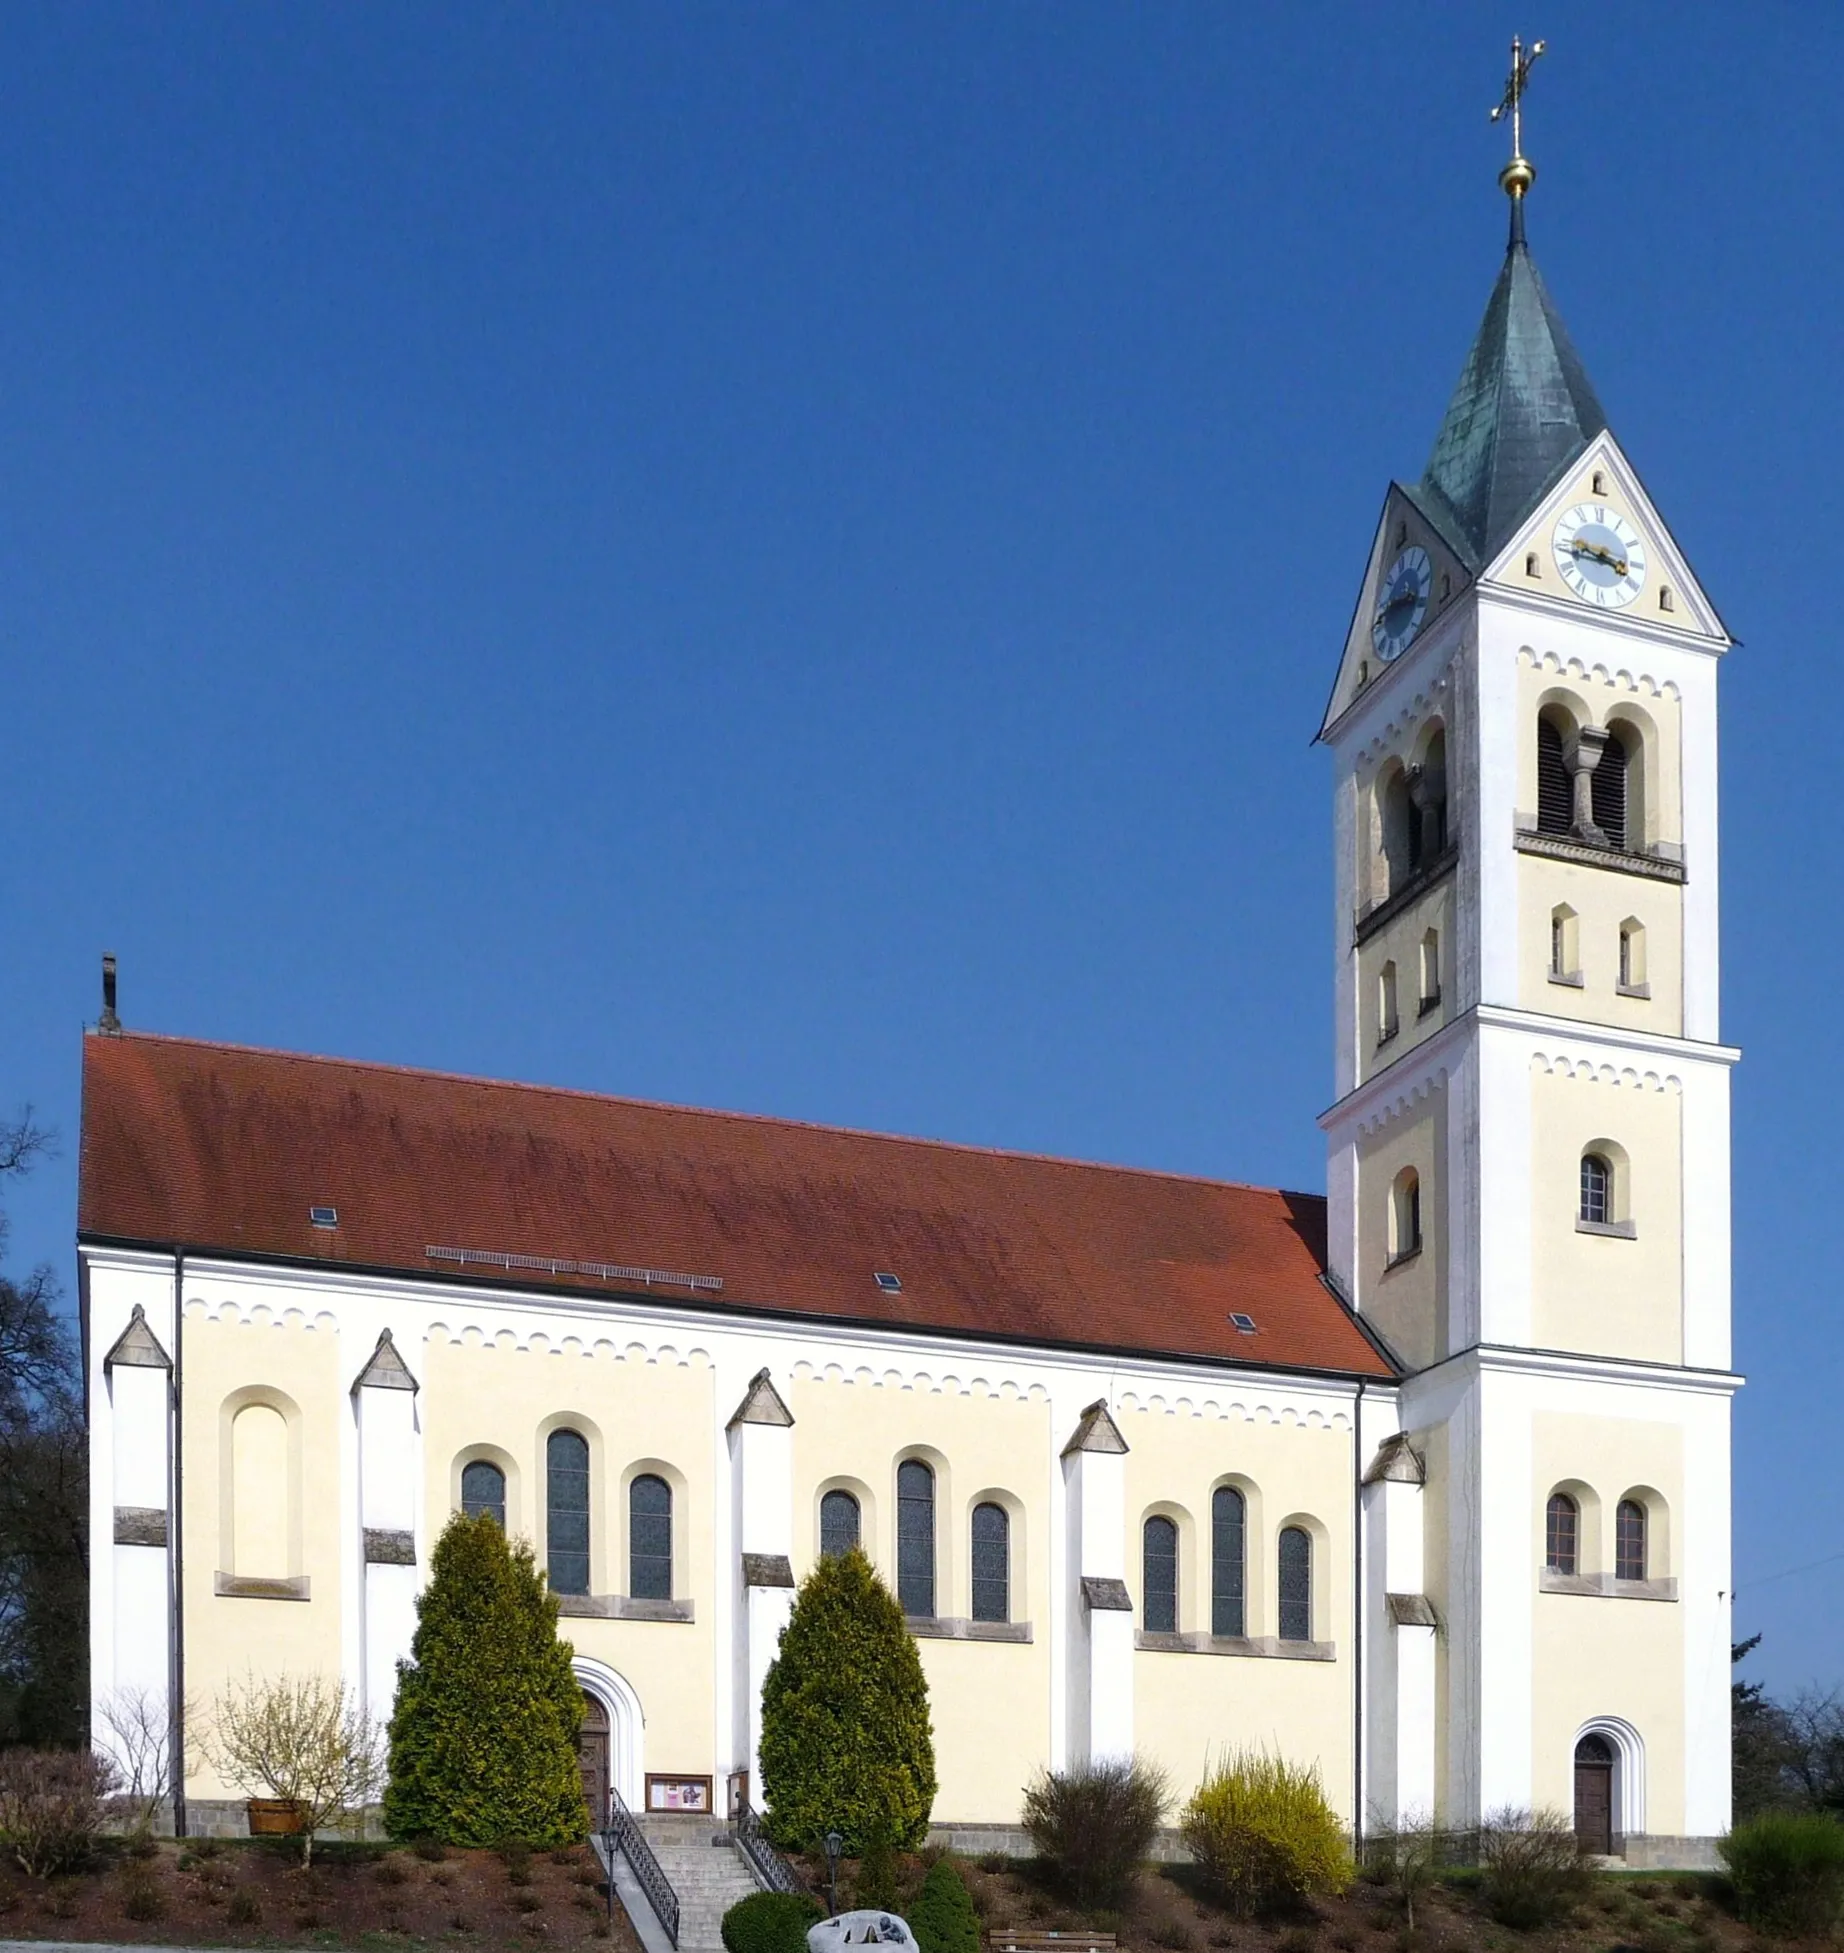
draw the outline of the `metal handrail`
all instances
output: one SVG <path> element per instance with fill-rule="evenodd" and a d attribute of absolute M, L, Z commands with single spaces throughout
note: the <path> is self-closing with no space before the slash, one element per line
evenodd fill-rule
<path fill-rule="evenodd" d="M 647 1900 L 676 1949 L 679 1937 L 680 1907 L 678 1896 L 650 1847 L 638 1818 L 629 1810 L 616 1787 L 610 1785 L 608 1819 L 604 1840 L 609 1859 L 611 1908 L 613 1896 L 613 1853 L 618 1849 L 625 1856 Z"/>
<path fill-rule="evenodd" d="M 736 1842 L 766 1890 L 799 1895 L 806 1893 L 805 1885 L 790 1863 L 770 1839 L 760 1817 L 746 1798 L 739 1796 L 735 1801 L 733 1828 Z"/>

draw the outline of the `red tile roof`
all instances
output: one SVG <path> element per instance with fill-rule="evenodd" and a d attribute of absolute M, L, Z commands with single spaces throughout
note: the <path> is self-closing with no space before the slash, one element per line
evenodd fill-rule
<path fill-rule="evenodd" d="M 902 1328 L 1370 1375 L 1390 1369 L 1320 1279 L 1326 1226 L 1323 1199 L 1171 1175 L 380 1066 L 143 1035 L 86 1036 L 78 1230 L 85 1237 L 456 1276 L 430 1247 L 484 1249 L 567 1261 L 633 1265 L 721 1279 L 720 1293 L 664 1286 L 655 1293 L 699 1306 L 769 1310 Z M 467 1280 L 608 1290 L 634 1283 L 468 1266 Z M 335 1206 L 337 1230 L 313 1227 L 309 1208 Z M 873 1276 L 882 1269 L 900 1277 L 901 1293 L 883 1293 Z M 1258 1333 L 1239 1334 L 1229 1313 L 1253 1315 Z"/>

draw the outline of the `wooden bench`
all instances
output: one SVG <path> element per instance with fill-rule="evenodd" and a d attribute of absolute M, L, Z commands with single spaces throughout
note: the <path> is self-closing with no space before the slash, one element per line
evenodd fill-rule
<path fill-rule="evenodd" d="M 1116 1934 L 1075 1930 L 1069 1931 L 1029 1931 L 994 1927 L 987 1932 L 987 1943 L 994 1953 L 1113 1953 L 1118 1943 Z"/>

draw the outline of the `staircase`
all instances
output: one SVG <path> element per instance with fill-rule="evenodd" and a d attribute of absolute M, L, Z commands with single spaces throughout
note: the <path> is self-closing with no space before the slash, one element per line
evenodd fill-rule
<path fill-rule="evenodd" d="M 730 1839 L 730 1833 L 709 1816 L 649 1813 L 641 1820 L 647 1841 L 680 1901 L 678 1953 L 722 1953 L 721 1919 L 731 1905 L 761 1889 L 743 1856 Z"/>

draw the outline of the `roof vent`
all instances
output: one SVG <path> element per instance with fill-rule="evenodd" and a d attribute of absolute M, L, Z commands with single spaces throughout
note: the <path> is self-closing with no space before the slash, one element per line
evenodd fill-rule
<path fill-rule="evenodd" d="M 1230 1312 L 1228 1319 L 1238 1332 L 1247 1335 L 1256 1334 L 1257 1326 L 1254 1318 L 1246 1313 Z"/>
<path fill-rule="evenodd" d="M 887 1271 L 875 1271 L 874 1279 L 879 1289 L 888 1294 L 898 1294 L 902 1292 L 902 1281 L 897 1274 Z"/>
<path fill-rule="evenodd" d="M 328 1230 L 336 1229 L 339 1225 L 337 1208 L 330 1205 L 316 1205 L 310 1207 L 310 1220 L 314 1228 Z"/>

